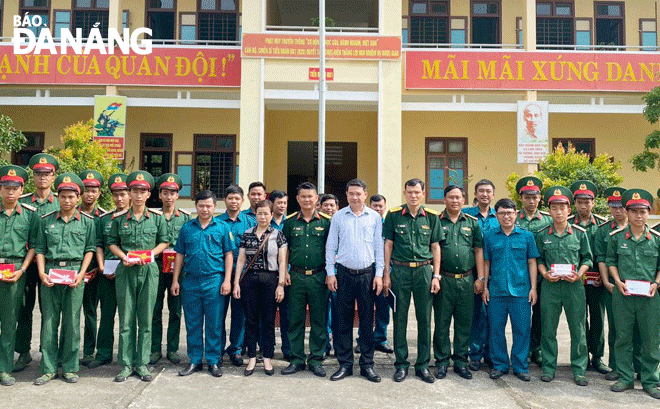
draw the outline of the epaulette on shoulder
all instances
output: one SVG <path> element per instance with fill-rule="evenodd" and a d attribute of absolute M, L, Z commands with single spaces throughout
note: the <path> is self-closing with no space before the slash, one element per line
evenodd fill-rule
<path fill-rule="evenodd" d="M 36 207 L 23 203 L 22 205 L 21 203 L 21 206 L 28 210 L 33 211 L 31 212 L 35 212 L 37 210 Z"/>
<path fill-rule="evenodd" d="M 586 233 L 586 229 L 576 224 L 572 224 L 572 228 L 573 227 L 585 233 Z"/>
<path fill-rule="evenodd" d="M 535 232 L 538 233 L 542 231 L 550 228 L 551 226 L 552 225 L 547 225 L 545 226 L 540 229 Z"/>
<path fill-rule="evenodd" d="M 58 197 L 58 192 L 52 192 L 53 196 Z"/>
<path fill-rule="evenodd" d="M 19 198 L 21 199 L 29 197 L 34 193 L 27 193 L 22 195 Z"/>
<path fill-rule="evenodd" d="M 180 212 L 189 216 L 191 215 L 191 212 L 187 210 L 183 209 L 179 209 Z"/>
<path fill-rule="evenodd" d="M 572 215 L 568 217 L 567 220 L 570 221 L 575 219 L 575 215 Z"/>
<path fill-rule="evenodd" d="M 99 219 L 100 218 L 104 217 L 110 214 L 112 214 L 112 212 L 110 211 L 106 211 L 106 212 L 99 215 Z"/>
<path fill-rule="evenodd" d="M 98 212 L 99 210 L 99 215 L 101 215 L 105 213 L 108 213 L 108 211 L 99 206 L 100 207 L 97 207 Z"/>
<path fill-rule="evenodd" d="M 610 236 L 613 236 L 618 233 L 624 230 L 625 228 L 626 227 L 622 227 L 617 229 L 616 229 L 609 233 Z"/>
<path fill-rule="evenodd" d="M 594 217 L 597 218 L 595 219 L 606 223 L 608 220 L 608 218 L 595 214 L 594 213 Z"/>
<path fill-rule="evenodd" d="M 657 230 L 650 229 L 649 231 L 653 234 L 660 237 L 660 232 L 656 231 Z"/>
<path fill-rule="evenodd" d="M 148 211 L 149 211 L 157 215 L 163 216 L 161 215 L 163 215 L 162 211 L 160 211 L 156 209 L 149 208 Z"/>
<path fill-rule="evenodd" d="M 332 218 L 331 216 L 327 214 L 322 212 L 318 212 L 321 216 L 327 219 L 331 219 Z"/>
<path fill-rule="evenodd" d="M 80 211 L 80 212 L 82 215 L 87 217 L 88 218 L 93 220 L 94 218 L 95 217 L 83 211 Z"/>
<path fill-rule="evenodd" d="M 654 225 L 649 228 L 656 231 L 660 231 L 660 223 L 658 223 Z"/>
<path fill-rule="evenodd" d="M 402 209 L 402 207 L 400 206 L 392 208 L 388 211 L 393 213 L 396 212 L 401 211 Z"/>
<path fill-rule="evenodd" d="M 295 212 L 291 214 L 286 217 L 286 220 L 290 219 L 297 216 L 299 212 Z"/>
<path fill-rule="evenodd" d="M 466 217 L 475 221 L 479 221 L 478 220 L 475 216 L 470 215 L 466 213 L 463 213 Z"/>
<path fill-rule="evenodd" d="M 599 228 L 608 224 L 609 224 L 609 221 L 604 221 L 606 222 L 603 222 L 599 224 L 598 225 Z"/>
<path fill-rule="evenodd" d="M 540 214 L 547 216 L 552 216 L 547 212 L 543 211 L 539 211 Z"/>
<path fill-rule="evenodd" d="M 59 211 L 58 210 L 54 210 L 50 212 L 41 216 L 42 218 L 42 219 L 55 213 Z"/>
<path fill-rule="evenodd" d="M 440 214 L 441 213 L 436 210 L 428 208 L 425 207 L 424 210 L 429 213 L 436 215 L 436 216 Z"/>
<path fill-rule="evenodd" d="M 112 218 L 113 219 L 114 219 L 127 213 L 128 211 L 128 209 L 126 209 L 121 211 L 113 213 Z"/>

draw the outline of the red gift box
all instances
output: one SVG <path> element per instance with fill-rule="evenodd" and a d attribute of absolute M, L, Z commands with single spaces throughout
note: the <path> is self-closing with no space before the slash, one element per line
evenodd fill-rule
<path fill-rule="evenodd" d="M 173 250 L 168 250 L 163 250 L 162 257 L 163 269 L 163 273 L 173 273 L 174 268 L 174 264 L 176 257 L 176 252 Z"/>
<path fill-rule="evenodd" d="M 151 250 L 137 250 L 135 251 L 129 251 L 127 255 L 128 260 L 131 262 L 137 262 L 146 261 L 150 263 L 154 261 L 153 256 Z"/>
<path fill-rule="evenodd" d="M 9 278 L 14 274 L 15 270 L 15 265 L 13 264 L 0 264 L 0 280 L 4 280 Z"/>
<path fill-rule="evenodd" d="M 55 284 L 72 284 L 75 282 L 76 270 L 53 269 L 49 269 L 49 275 L 50 281 Z"/>

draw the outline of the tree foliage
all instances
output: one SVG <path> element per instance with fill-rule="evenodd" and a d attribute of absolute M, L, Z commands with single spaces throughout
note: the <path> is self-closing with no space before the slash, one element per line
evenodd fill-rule
<path fill-rule="evenodd" d="M 617 172 L 622 166 L 620 161 L 612 162 L 609 155 L 605 153 L 597 155 L 591 163 L 589 155 L 579 152 L 570 144 L 566 150 L 561 144 L 539 164 L 539 170 L 533 174 L 543 182 L 544 188 L 557 185 L 569 187 L 575 180 L 588 180 L 593 182 L 601 193 L 608 187 L 619 185 L 624 179 Z M 512 199 L 516 201 L 520 208 L 521 202 L 515 187 L 517 182 L 522 176 L 513 172 L 507 179 L 507 188 Z M 609 213 L 606 198 L 597 197 L 594 212 L 600 214 L 605 215 Z"/>
<path fill-rule="evenodd" d="M 19 130 L 14 127 L 13 120 L 8 116 L 2 114 L 0 117 L 0 166 L 3 166 L 9 163 L 4 157 L 8 154 L 20 151 L 27 142 L 26 137 Z"/>
<path fill-rule="evenodd" d="M 660 148 L 660 130 L 655 130 L 646 136 L 643 151 L 632 156 L 630 160 L 635 170 L 644 172 L 650 169 L 660 169 L 660 153 L 654 151 Z M 646 120 L 651 124 L 656 124 L 660 118 L 660 87 L 656 87 L 642 97 L 646 104 L 643 113 Z"/>

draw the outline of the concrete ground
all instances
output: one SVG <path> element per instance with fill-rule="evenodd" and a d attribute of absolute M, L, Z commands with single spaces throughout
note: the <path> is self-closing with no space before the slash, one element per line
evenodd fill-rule
<path fill-rule="evenodd" d="M 394 356 L 375 352 L 375 370 L 384 378 L 380 384 L 374 384 L 359 376 L 359 368 L 356 364 L 353 376 L 338 382 L 317 378 L 308 371 L 285 377 L 278 373 L 286 364 L 277 345 L 274 363 L 276 374 L 271 377 L 265 375 L 260 364 L 252 377 L 243 377 L 243 368 L 233 367 L 225 357 L 224 374 L 221 378 L 213 378 L 206 370 L 184 378 L 176 374 L 183 364 L 175 365 L 164 359 L 152 368 L 154 380 L 148 384 L 133 376 L 123 383 L 114 383 L 113 379 L 121 368 L 115 363 L 92 370 L 81 367 L 79 384 L 67 384 L 58 378 L 39 388 L 31 383 L 38 377 L 39 358 L 38 343 L 40 316 L 36 308 L 34 322 L 33 361 L 24 372 L 16 374 L 17 382 L 14 387 L 0 387 L 0 406 L 7 408 L 202 408 L 210 407 L 243 408 L 341 408 L 348 407 L 371 408 L 508 408 L 645 408 L 658 407 L 658 402 L 644 393 L 638 381 L 634 391 L 615 393 L 609 391 L 610 382 L 596 372 L 588 372 L 589 386 L 579 387 L 573 383 L 569 363 L 569 350 L 570 340 L 565 318 L 561 319 L 559 331 L 559 366 L 556 378 L 551 384 L 539 381 L 540 371 L 536 365 L 530 365 L 531 382 L 525 383 L 508 374 L 498 380 L 491 380 L 485 370 L 475 372 L 472 381 L 464 380 L 450 370 L 446 378 L 429 385 L 413 376 L 414 370 L 402 384 L 392 381 Z M 414 312 L 411 308 L 408 335 L 412 363 L 415 359 L 416 331 Z M 336 359 L 330 358 L 324 363 L 329 376 L 338 367 Z M 185 328 L 182 328 L 180 352 L 186 363 Z M 508 338 L 510 346 L 511 334 L 508 327 Z M 390 324 L 389 333 L 391 343 L 392 328 Z"/>

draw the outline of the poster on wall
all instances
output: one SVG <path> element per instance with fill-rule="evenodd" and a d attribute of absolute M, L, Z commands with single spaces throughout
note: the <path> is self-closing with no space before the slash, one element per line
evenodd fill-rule
<path fill-rule="evenodd" d="M 517 101 L 517 162 L 523 164 L 536 164 L 548 155 L 549 150 L 548 123 L 548 101 Z"/>
<path fill-rule="evenodd" d="M 94 135 L 94 140 L 102 145 L 107 149 L 109 156 L 119 160 L 124 158 L 125 125 L 126 121 L 126 96 L 103 96 L 95 96 L 94 115 L 94 125 L 93 129 Z"/>

